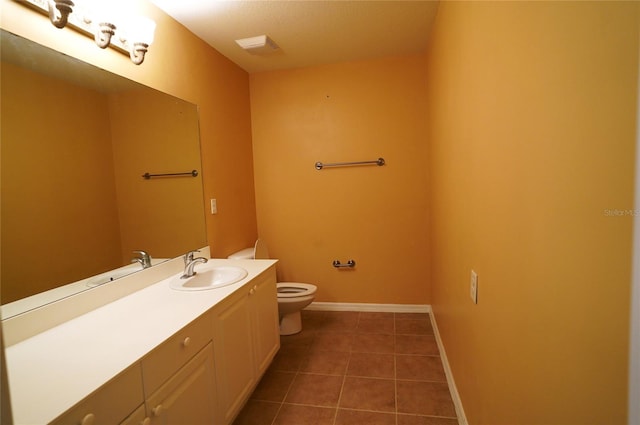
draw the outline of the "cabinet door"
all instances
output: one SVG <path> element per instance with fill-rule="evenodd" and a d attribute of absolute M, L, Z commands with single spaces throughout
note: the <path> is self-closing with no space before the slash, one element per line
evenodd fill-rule
<path fill-rule="evenodd" d="M 217 423 L 226 424 L 230 423 L 242 407 L 244 402 L 249 396 L 255 385 L 254 358 L 252 340 L 251 318 L 249 308 L 249 288 L 242 288 L 216 309 L 214 324 L 214 346 L 216 362 L 216 379 L 218 387 L 218 417 Z"/>
<path fill-rule="evenodd" d="M 270 364 L 280 347 L 279 322 L 275 272 L 273 272 L 259 282 L 252 288 L 250 300 L 253 317 L 255 362 L 258 377 L 262 376 Z"/>
<path fill-rule="evenodd" d="M 147 416 L 146 412 L 145 405 L 143 404 L 119 425 L 151 425 L 151 419 Z"/>
<path fill-rule="evenodd" d="M 177 372 L 151 396 L 146 400 L 147 413 L 151 420 L 151 425 L 161 424 L 168 425 L 188 424 L 193 425 L 210 425 L 214 423 L 215 401 L 216 397 L 214 367 L 213 350 L 212 344 L 210 343 L 190 361 Z"/>

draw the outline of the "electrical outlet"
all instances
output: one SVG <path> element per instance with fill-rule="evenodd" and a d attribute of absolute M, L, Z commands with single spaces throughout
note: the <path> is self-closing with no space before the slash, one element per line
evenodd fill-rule
<path fill-rule="evenodd" d="M 470 296 L 475 305 L 478 301 L 478 277 L 477 273 L 473 270 L 471 270 L 470 287 Z"/>

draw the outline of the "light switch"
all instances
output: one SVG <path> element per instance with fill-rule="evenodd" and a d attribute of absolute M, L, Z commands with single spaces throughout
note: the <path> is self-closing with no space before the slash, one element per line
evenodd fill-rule
<path fill-rule="evenodd" d="M 210 199 L 210 202 L 211 214 L 217 214 L 217 200 L 215 199 Z"/>

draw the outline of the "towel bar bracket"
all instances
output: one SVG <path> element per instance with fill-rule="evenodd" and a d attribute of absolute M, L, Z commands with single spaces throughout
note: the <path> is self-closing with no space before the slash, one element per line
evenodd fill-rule
<path fill-rule="evenodd" d="M 332 264 L 334 268 L 354 268 L 356 264 L 355 260 L 349 259 L 346 264 L 340 264 L 342 263 L 338 260 L 334 260 Z"/>

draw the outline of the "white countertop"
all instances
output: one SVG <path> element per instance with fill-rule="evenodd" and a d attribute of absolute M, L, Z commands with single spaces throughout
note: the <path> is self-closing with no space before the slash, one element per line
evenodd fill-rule
<path fill-rule="evenodd" d="M 169 287 L 170 277 L 16 344 L 5 348 L 5 355 L 14 422 L 19 425 L 48 423 L 140 359 L 168 338 L 254 278 L 275 264 L 277 260 L 240 260 L 210 259 L 208 266 L 236 265 L 247 269 L 248 276 L 237 283 L 217 289 L 191 292 L 174 290 Z"/>

